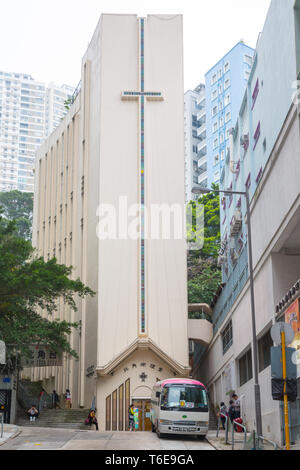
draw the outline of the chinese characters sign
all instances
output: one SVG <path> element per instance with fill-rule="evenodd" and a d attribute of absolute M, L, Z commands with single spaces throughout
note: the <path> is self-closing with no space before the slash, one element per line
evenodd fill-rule
<path fill-rule="evenodd" d="M 21 365 L 24 367 L 33 367 L 54 366 L 62 366 L 62 356 L 60 356 L 55 352 L 50 350 L 49 346 L 45 345 L 31 345 L 29 347 L 31 353 L 29 357 L 22 356 L 21 361 Z"/>

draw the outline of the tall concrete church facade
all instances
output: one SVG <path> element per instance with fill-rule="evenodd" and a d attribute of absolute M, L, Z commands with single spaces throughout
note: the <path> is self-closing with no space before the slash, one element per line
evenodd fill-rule
<path fill-rule="evenodd" d="M 68 321 L 81 321 L 81 328 L 70 336 L 71 345 L 79 353 L 79 361 L 65 357 L 62 367 L 47 367 L 27 371 L 33 380 L 41 380 L 50 392 L 55 387 L 61 394 L 67 387 L 71 390 L 74 407 L 90 407 L 93 402 L 96 406 L 101 430 L 125 430 L 127 423 L 127 407 L 132 400 L 136 400 L 145 417 L 148 413 L 152 386 L 156 381 L 169 377 L 188 377 L 190 372 L 188 355 L 186 245 L 184 237 L 147 237 L 148 221 L 145 211 L 154 205 L 185 207 L 184 171 L 182 15 L 151 15 L 141 19 L 134 15 L 117 15 L 103 14 L 83 59 L 81 91 L 64 120 L 38 151 L 35 174 L 34 229 L 33 243 L 46 260 L 56 255 L 58 262 L 74 266 L 73 277 L 78 277 L 96 292 L 96 296 L 77 301 L 78 311 L 72 312 L 60 302 L 57 316 Z M 124 229 L 124 202 L 129 212 L 128 225 L 133 219 L 132 207 L 140 206 L 138 237 L 129 237 Z M 115 218 L 105 237 L 102 232 L 104 215 L 108 224 Z M 117 229 L 115 235 L 110 236 L 113 228 Z"/>

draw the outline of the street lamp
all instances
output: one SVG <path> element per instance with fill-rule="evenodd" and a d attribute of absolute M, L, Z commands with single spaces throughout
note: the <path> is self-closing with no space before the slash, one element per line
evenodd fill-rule
<path fill-rule="evenodd" d="M 246 200 L 246 215 L 247 219 L 248 241 L 249 272 L 250 287 L 251 305 L 252 331 L 252 339 L 253 343 L 252 354 L 252 358 L 254 370 L 254 392 L 255 402 L 256 424 L 256 429 L 258 436 L 262 436 L 261 402 L 260 395 L 260 388 L 258 380 L 258 365 L 257 350 L 256 327 L 255 312 L 254 289 L 253 263 L 252 248 L 251 226 L 250 213 L 250 202 L 248 190 L 244 191 L 220 190 L 216 190 L 203 187 L 194 187 L 191 193 L 198 194 L 206 194 L 212 192 L 221 193 L 229 195 L 233 195 L 233 194 L 245 196 Z"/>

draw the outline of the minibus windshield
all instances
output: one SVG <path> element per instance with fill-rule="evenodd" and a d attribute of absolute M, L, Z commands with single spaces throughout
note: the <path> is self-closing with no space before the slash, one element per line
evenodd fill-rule
<path fill-rule="evenodd" d="M 161 410 L 174 411 L 183 411 L 204 412 L 208 412 L 208 406 L 207 395 L 206 391 L 203 387 L 195 385 L 177 384 L 172 384 L 164 387 L 161 394 Z"/>

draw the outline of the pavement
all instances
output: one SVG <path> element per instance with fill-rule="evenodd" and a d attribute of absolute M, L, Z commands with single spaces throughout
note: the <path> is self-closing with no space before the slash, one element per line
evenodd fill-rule
<path fill-rule="evenodd" d="M 74 432 L 74 437 L 68 442 L 61 443 L 65 450 L 74 450 L 79 448 L 92 449 L 96 449 L 104 448 L 109 451 L 116 448 L 127 450 L 139 448 L 141 447 L 150 450 L 158 449 L 165 450 L 197 450 L 209 450 L 211 445 L 215 450 L 222 450 L 220 451 L 232 450 L 231 438 L 231 434 L 228 436 L 229 444 L 225 444 L 225 432 L 221 429 L 216 437 L 216 431 L 209 431 L 206 437 L 206 444 L 191 440 L 178 440 L 164 439 L 160 440 L 154 439 L 152 433 L 131 433 L 125 432 L 101 433 L 89 431 L 87 432 Z M 24 432 L 24 438 L 31 433 L 30 427 L 26 428 L 11 424 L 3 424 L 3 433 L 0 425 L 0 446 L 8 442 Z M 234 450 L 244 450 L 244 434 L 235 434 Z M 299 450 L 300 444 L 291 446 L 291 450 Z M 247 434 L 247 442 L 252 435 Z M 99 442 L 95 445 L 95 439 Z M 247 445 L 249 451 L 251 446 Z M 47 431 L 44 427 L 43 431 Z M 64 430 L 56 430 L 56 432 L 60 431 Z"/>
<path fill-rule="evenodd" d="M 3 424 L 3 433 L 2 431 L 2 427 L 0 423 L 0 446 L 7 442 L 10 439 L 12 439 L 18 436 L 22 431 L 18 426 L 11 424 Z"/>

